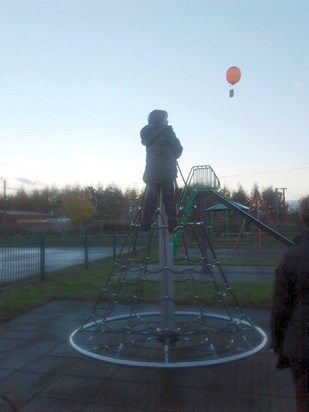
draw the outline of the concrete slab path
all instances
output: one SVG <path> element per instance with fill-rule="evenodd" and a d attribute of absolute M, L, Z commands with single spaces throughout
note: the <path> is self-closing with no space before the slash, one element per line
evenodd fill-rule
<path fill-rule="evenodd" d="M 176 369 L 169 370 L 129 367 L 100 362 L 83 356 L 71 348 L 68 341 L 71 333 L 85 318 L 92 306 L 92 302 L 68 301 L 53 301 L 5 324 L 0 325 L 0 394 L 12 400 L 20 412 L 148 412 L 295 412 L 295 404 L 293 380 L 289 370 L 280 371 L 275 368 L 276 359 L 270 351 L 268 345 L 258 353 L 241 361 L 209 367 Z M 253 319 L 255 323 L 269 333 L 269 310 L 247 309 L 246 313 Z M 1 412 L 14 410 L 1 398 L 0 408 Z"/>

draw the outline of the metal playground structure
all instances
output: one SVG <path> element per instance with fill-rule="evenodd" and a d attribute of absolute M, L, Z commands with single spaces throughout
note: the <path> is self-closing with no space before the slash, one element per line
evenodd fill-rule
<path fill-rule="evenodd" d="M 224 273 L 208 235 L 205 220 L 205 196 L 210 194 L 228 207 L 241 214 L 267 233 L 286 245 L 293 243 L 271 228 L 240 209 L 233 203 L 221 196 L 217 191 L 220 187 L 220 182 L 211 166 L 193 166 L 187 179 L 183 179 L 184 187 L 179 193 L 177 206 L 180 229 L 173 235 L 169 235 L 164 207 L 161 196 L 150 232 L 145 233 L 140 230 L 142 206 L 138 210 L 111 272 L 98 296 L 88 317 L 70 336 L 70 344 L 74 349 L 87 356 L 99 360 L 123 365 L 158 368 L 175 368 L 213 365 L 241 359 L 257 352 L 265 346 L 267 339 L 265 332 L 254 323 L 239 306 L 238 301 Z M 144 247 L 139 247 L 137 240 L 143 238 Z"/>

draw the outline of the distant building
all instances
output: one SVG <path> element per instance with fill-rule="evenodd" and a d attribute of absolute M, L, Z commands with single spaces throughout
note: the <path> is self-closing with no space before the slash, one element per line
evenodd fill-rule
<path fill-rule="evenodd" d="M 65 217 L 61 217 L 48 213 L 39 212 L 17 211 L 6 211 L 0 210 L 0 234 L 13 233 L 46 233 L 55 232 L 59 233 L 69 228 L 70 224 L 70 219 Z"/>

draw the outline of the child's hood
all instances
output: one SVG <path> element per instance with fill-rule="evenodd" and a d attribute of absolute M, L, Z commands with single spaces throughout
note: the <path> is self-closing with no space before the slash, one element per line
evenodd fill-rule
<path fill-rule="evenodd" d="M 166 126 L 159 125 L 153 124 L 149 124 L 142 128 L 141 132 L 140 133 L 142 145 L 148 146 L 152 144 L 152 143 Z"/>

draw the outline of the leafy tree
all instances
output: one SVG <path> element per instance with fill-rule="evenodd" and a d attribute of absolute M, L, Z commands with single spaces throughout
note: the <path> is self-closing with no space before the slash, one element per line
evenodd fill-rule
<path fill-rule="evenodd" d="M 4 209 L 9 211 L 16 210 L 22 211 L 55 212 L 61 212 L 71 217 L 73 221 L 81 225 L 96 216 L 101 221 L 100 226 L 104 227 L 105 223 L 122 223 L 128 223 L 135 215 L 142 201 L 142 192 L 135 189 L 126 189 L 123 193 L 115 183 L 106 187 L 105 189 L 101 186 L 96 187 L 90 186 L 84 188 L 79 185 L 72 186 L 68 186 L 63 189 L 59 189 L 55 187 L 46 187 L 40 190 L 34 190 L 30 192 L 23 189 L 7 193 L 5 203 L 3 198 L 0 194 L 0 210 Z M 224 196 L 243 204 L 250 204 L 252 214 L 268 224 L 267 220 L 270 215 L 278 230 L 283 232 L 296 233 L 301 230 L 301 225 L 297 211 L 290 209 L 284 198 L 282 191 L 275 189 L 271 186 L 264 188 L 261 193 L 256 182 L 249 196 L 240 184 L 237 189 L 231 192 L 227 186 L 223 186 L 219 192 Z M 80 202 L 74 201 L 72 207 L 65 207 L 70 197 L 77 199 L 84 199 L 81 203 L 85 205 L 89 205 L 91 213 L 86 216 L 79 214 L 75 218 L 75 210 Z M 215 199 L 210 198 L 207 207 L 211 207 Z M 260 198 L 263 201 L 255 201 Z M 87 209 L 87 206 L 81 209 Z"/>
<path fill-rule="evenodd" d="M 51 212 L 51 200 L 50 189 L 46 188 L 42 190 L 33 190 L 29 195 L 29 200 L 31 204 L 34 211 L 45 212 Z"/>
<path fill-rule="evenodd" d="M 257 183 L 254 183 L 254 184 L 251 191 L 250 196 L 250 198 L 251 200 L 258 196 L 259 196 L 259 187 Z"/>
<path fill-rule="evenodd" d="M 100 193 L 98 205 L 98 214 L 100 219 L 106 222 L 113 222 L 120 218 L 123 210 L 124 196 L 122 192 L 118 186 L 112 184 L 108 185 L 104 191 Z"/>
<path fill-rule="evenodd" d="M 31 211 L 33 211 L 34 210 L 30 195 L 23 189 L 18 189 L 16 193 L 13 195 L 8 196 L 6 200 L 6 206 L 7 210 Z"/>
<path fill-rule="evenodd" d="M 220 195 L 226 198 L 230 198 L 231 197 L 231 193 L 227 186 L 225 185 L 219 189 L 218 192 Z"/>
<path fill-rule="evenodd" d="M 96 207 L 97 207 L 98 201 L 98 190 L 96 189 L 92 186 L 88 186 L 82 190 L 83 195 L 89 200 L 90 200 L 92 204 Z"/>
<path fill-rule="evenodd" d="M 233 200 L 243 205 L 248 205 L 250 202 L 249 196 L 241 184 L 238 184 L 237 190 L 235 190 L 233 191 L 231 196 Z"/>
<path fill-rule="evenodd" d="M 124 202 L 123 217 L 127 222 L 127 220 L 131 220 L 135 216 L 137 212 L 139 207 L 141 206 L 142 200 L 141 192 L 136 189 L 132 188 L 129 188 L 125 190 L 124 195 Z"/>
<path fill-rule="evenodd" d="M 83 194 L 83 190 L 79 184 L 73 185 L 75 186 L 68 185 L 63 189 L 63 193 L 66 194 L 70 193 L 71 194 L 78 195 L 78 196 Z"/>
<path fill-rule="evenodd" d="M 261 194 L 266 204 L 267 210 L 271 217 L 275 219 L 277 203 L 277 198 L 276 193 L 272 186 L 268 186 L 268 187 L 263 189 Z"/>
<path fill-rule="evenodd" d="M 96 212 L 95 208 L 92 204 L 86 197 L 74 194 L 66 194 L 63 198 L 63 202 L 62 206 L 59 211 L 63 215 L 70 217 L 73 224 L 79 224 L 81 230 L 84 223 L 90 220 L 95 216 Z"/>
<path fill-rule="evenodd" d="M 63 194 L 60 190 L 53 186 L 54 187 L 48 188 L 49 204 L 49 210 L 54 213 L 56 213 L 59 208 L 60 208 L 62 204 L 62 200 Z"/>
<path fill-rule="evenodd" d="M 264 200 L 266 204 L 267 210 L 273 220 L 277 223 L 278 223 L 278 221 L 282 220 L 286 217 L 288 209 L 288 205 L 285 203 L 285 199 L 283 198 L 282 193 L 276 190 L 271 186 L 266 187 L 268 188 L 263 189 L 262 193 L 262 197 Z"/>

